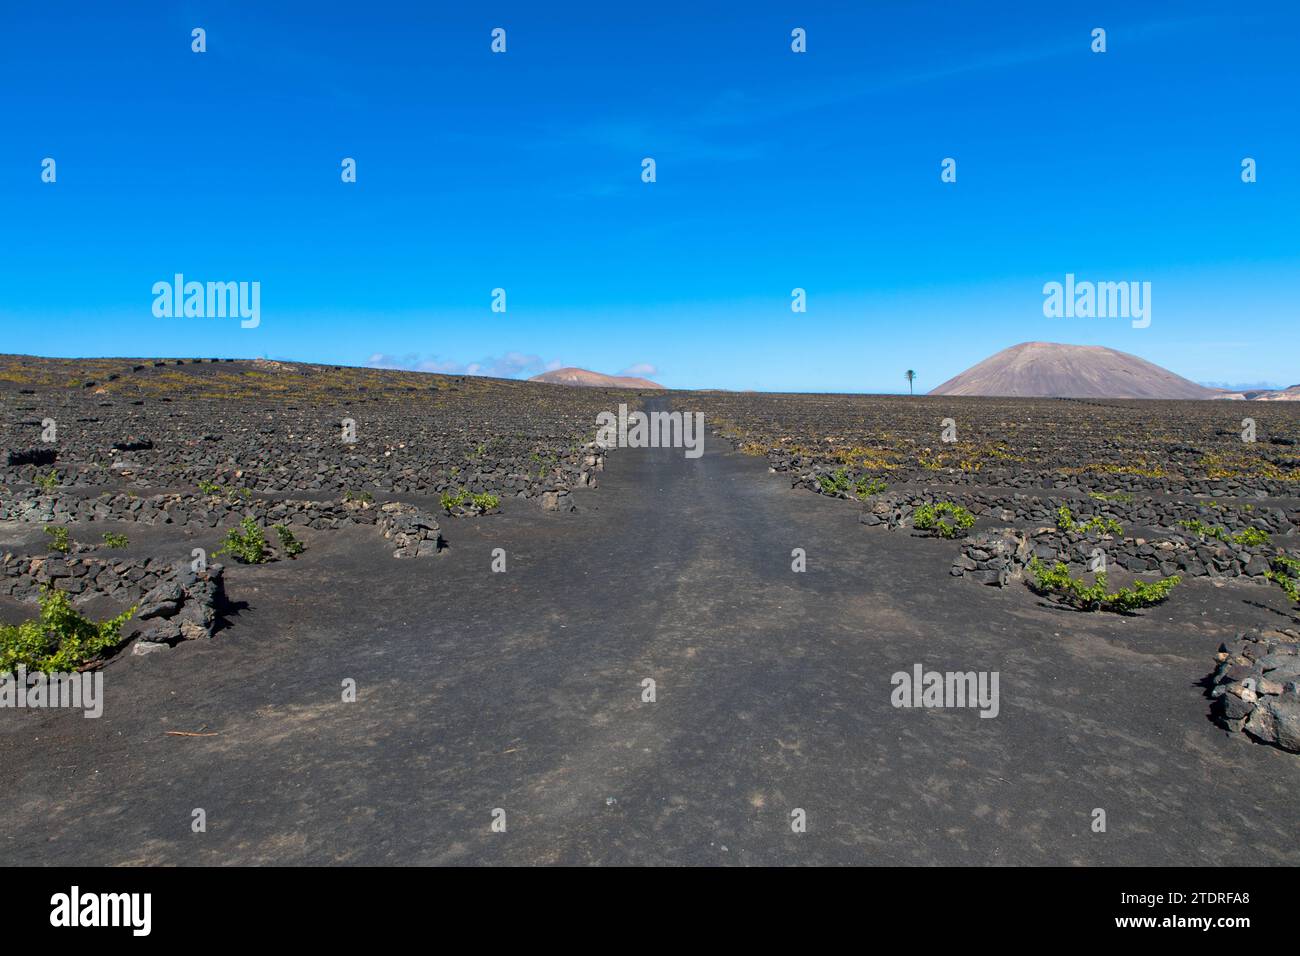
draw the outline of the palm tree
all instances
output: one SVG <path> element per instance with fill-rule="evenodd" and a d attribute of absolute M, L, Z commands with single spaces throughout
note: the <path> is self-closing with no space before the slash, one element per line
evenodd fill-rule
<path fill-rule="evenodd" d="M 909 384 L 909 395 L 913 394 L 912 383 L 916 376 L 916 372 L 910 369 L 906 371 L 905 376 Z"/>

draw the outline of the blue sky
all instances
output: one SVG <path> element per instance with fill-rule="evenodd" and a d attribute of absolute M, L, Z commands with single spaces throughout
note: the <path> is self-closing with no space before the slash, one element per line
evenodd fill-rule
<path fill-rule="evenodd" d="M 925 391 L 997 350 L 1029 339 L 1103 345 L 1131 352 L 1199 381 L 1300 383 L 1300 105 L 1300 7 L 1291 0 L 1232 7 L 1222 2 L 969 2 L 369 4 L 49 1 L 4 9 L 0 56 L 5 121 L 0 133 L 0 351 L 57 355 L 251 356 L 527 375 L 561 363 L 615 373 L 633 368 L 669 386 L 835 391 L 904 391 L 907 367 Z M 1081 279 L 1152 282 L 1152 325 L 1139 330 L 1123 319 L 1044 318 L 1042 286 L 1071 272 Z M 225 318 L 155 318 L 151 286 L 179 272 L 193 280 L 261 282 L 261 326 L 251 330 Z M 340 182 L 341 158 L 356 158 L 358 182 Z M 1092 28 L 1107 29 L 1107 53 L 1090 52 Z M 807 30 L 808 53 L 790 51 L 792 28 Z M 808 312 L 790 311 L 792 288 L 807 289 Z M 939 181 L 944 157 L 957 159 L 957 183 Z M 1241 183 L 1240 162 L 1257 160 L 1258 183 Z M 492 28 L 506 29 L 507 53 L 490 52 Z M 207 30 L 207 53 L 191 52 L 192 28 Z M 641 160 L 656 159 L 657 183 L 641 183 Z M 57 182 L 41 182 L 43 158 L 57 160 Z M 507 292 L 505 314 L 489 309 L 495 287 Z"/>

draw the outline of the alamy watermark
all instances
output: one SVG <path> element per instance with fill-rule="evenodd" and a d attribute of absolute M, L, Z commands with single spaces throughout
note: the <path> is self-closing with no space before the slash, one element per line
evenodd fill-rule
<path fill-rule="evenodd" d="M 911 673 L 900 671 L 892 675 L 891 705 L 896 708 L 978 708 L 980 718 L 995 718 L 1000 711 L 999 688 L 999 672 L 950 672 L 924 671 L 923 666 L 917 662 Z"/>
<path fill-rule="evenodd" d="M 260 326 L 260 281 L 212 282 L 185 281 L 183 274 L 175 274 L 173 283 L 165 280 L 154 283 L 151 291 L 154 296 L 153 315 L 159 318 L 183 317 L 208 318 L 241 317 L 241 328 L 250 329 Z"/>
<path fill-rule="evenodd" d="M 20 665 L 14 672 L 0 673 L 0 708 L 34 709 L 55 708 L 83 708 L 85 718 L 93 719 L 101 717 L 103 712 L 103 675 L 101 671 L 74 673 L 50 673 L 38 672 L 28 673 L 25 666 Z"/>
<path fill-rule="evenodd" d="M 703 453 L 704 431 L 704 416 L 703 412 L 685 413 L 679 411 L 629 412 L 626 404 L 620 404 L 617 414 L 607 411 L 598 413 L 596 420 L 598 427 L 596 442 L 600 448 L 684 448 L 686 459 L 700 458 Z"/>
<path fill-rule="evenodd" d="M 1064 283 L 1053 281 L 1044 284 L 1042 291 L 1044 296 L 1043 315 L 1049 318 L 1129 318 L 1133 328 L 1147 328 L 1151 323 L 1151 282 L 1124 281 L 1110 282 L 1076 281 L 1074 273 L 1067 273 Z"/>
<path fill-rule="evenodd" d="M 147 892 L 113 893 L 82 892 L 78 885 L 73 885 L 68 893 L 55 893 L 50 900 L 51 910 L 50 925 L 57 928 L 98 927 L 129 927 L 135 937 L 149 936 L 151 929 L 151 912 L 152 894 Z"/>

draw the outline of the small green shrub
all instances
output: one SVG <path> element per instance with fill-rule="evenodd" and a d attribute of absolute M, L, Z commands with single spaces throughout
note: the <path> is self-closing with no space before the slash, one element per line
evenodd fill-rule
<path fill-rule="evenodd" d="M 345 490 L 342 500 L 346 502 L 357 501 L 371 504 L 374 500 L 373 496 L 370 492 L 366 491 L 355 493 L 350 490 Z"/>
<path fill-rule="evenodd" d="M 33 477 L 33 483 L 38 487 L 45 491 L 52 491 L 59 483 L 59 478 L 56 470 L 51 470 L 50 474 L 43 476 L 38 474 Z"/>
<path fill-rule="evenodd" d="M 472 494 L 463 488 L 454 493 L 444 492 L 440 497 L 441 508 L 449 512 L 455 507 L 468 502 L 484 511 L 489 511 L 498 507 L 500 503 L 499 496 L 486 492 Z"/>
<path fill-rule="evenodd" d="M 940 502 L 932 504 L 923 504 L 915 509 L 913 523 L 916 530 L 931 531 L 941 537 L 949 539 L 962 537 L 975 521 L 973 514 L 963 507 L 951 502 Z M 944 514 L 951 518 L 951 523 L 943 520 Z"/>
<path fill-rule="evenodd" d="M 1099 492 L 1090 492 L 1089 497 L 1095 500 L 1106 502 L 1132 502 L 1136 499 L 1133 494 L 1125 492 L 1113 492 L 1109 493 Z"/>
<path fill-rule="evenodd" d="M 1095 516 L 1084 525 L 1085 530 L 1097 529 L 1114 535 L 1121 536 L 1124 534 L 1124 528 L 1117 520 L 1109 518 L 1102 518 L 1099 516 Z"/>
<path fill-rule="evenodd" d="M 816 477 L 823 493 L 831 495 L 847 491 L 852 485 L 846 469 L 841 468 L 828 475 L 824 474 Z"/>
<path fill-rule="evenodd" d="M 1131 588 L 1121 588 L 1115 592 L 1108 591 L 1106 571 L 1097 571 L 1093 585 L 1089 585 L 1083 579 L 1071 577 L 1066 563 L 1056 562 L 1050 569 L 1035 557 L 1026 568 L 1032 576 L 1030 586 L 1039 593 L 1059 597 L 1063 602 L 1080 610 L 1107 610 L 1124 613 L 1158 604 L 1167 599 L 1173 588 L 1181 582 L 1181 577 L 1176 575 L 1151 582 L 1135 581 Z"/>
<path fill-rule="evenodd" d="M 1267 544 L 1270 540 L 1270 536 L 1259 528 L 1249 527 L 1231 535 L 1222 527 L 1208 525 L 1196 518 L 1179 522 L 1180 526 L 1186 528 L 1202 540 L 1210 538 L 1227 543 L 1231 542 L 1245 546 L 1258 546 Z"/>
<path fill-rule="evenodd" d="M 1123 527 L 1117 520 L 1095 516 L 1084 522 L 1076 521 L 1070 507 L 1062 505 L 1057 509 L 1057 526 L 1059 530 L 1066 532 L 1079 532 L 1086 533 L 1092 530 L 1097 530 L 1118 535 L 1123 535 Z"/>
<path fill-rule="evenodd" d="M 1264 573 L 1268 579 L 1279 585 L 1288 598 L 1294 602 L 1300 603 L 1300 561 L 1283 554 L 1279 553 L 1270 560 L 1270 570 Z"/>
<path fill-rule="evenodd" d="M 304 552 L 304 546 L 294 535 L 286 524 L 275 524 L 273 527 L 277 535 L 281 548 L 288 557 L 293 558 Z"/>
<path fill-rule="evenodd" d="M 1249 527 L 1231 536 L 1232 540 L 1237 544 L 1249 547 L 1253 547 L 1267 545 L 1270 540 L 1270 535 L 1262 530 L 1254 527 Z"/>
<path fill-rule="evenodd" d="M 855 492 L 859 498 L 864 498 L 882 493 L 886 490 L 887 486 L 886 482 L 878 478 L 868 478 L 864 476 L 855 482 Z"/>
<path fill-rule="evenodd" d="M 850 478 L 848 468 L 838 468 L 827 475 L 816 475 L 816 483 L 822 487 L 822 494 L 837 494 L 851 490 L 860 498 L 865 498 L 885 491 L 885 482 L 865 475 L 856 480 Z"/>
<path fill-rule="evenodd" d="M 212 553 L 215 558 L 227 553 L 242 563 L 254 564 L 262 563 L 268 560 L 267 543 L 264 532 L 251 517 L 245 517 L 238 528 L 229 529 L 220 549 Z"/>
<path fill-rule="evenodd" d="M 51 539 L 49 547 L 51 551 L 66 554 L 71 550 L 71 545 L 68 528 L 63 526 L 45 526 L 43 530 Z"/>
<path fill-rule="evenodd" d="M 205 481 L 198 481 L 198 488 L 202 494 L 210 496 L 220 496 L 224 494 L 227 500 L 246 499 L 250 498 L 252 493 L 250 489 L 243 487 L 228 489 L 217 483 Z"/>
<path fill-rule="evenodd" d="M 129 538 L 124 534 L 113 532 L 105 532 L 102 536 L 103 543 L 107 548 L 114 549 L 126 548 L 129 544 Z"/>
<path fill-rule="evenodd" d="M 1178 522 L 1180 526 L 1190 531 L 1202 540 L 1209 538 L 1227 542 L 1228 534 L 1224 529 L 1206 524 L 1199 519 L 1191 519 Z"/>
<path fill-rule="evenodd" d="M 558 456 L 553 454 L 543 457 L 539 452 L 533 452 L 530 457 L 531 461 L 535 464 L 540 466 L 537 475 L 539 479 L 544 478 L 558 467 L 560 462 Z M 457 470 L 453 470 L 454 475 Z"/>
<path fill-rule="evenodd" d="M 0 672 L 11 672 L 20 665 L 32 671 L 53 672 L 71 671 L 120 643 L 120 630 L 136 611 L 134 606 L 118 616 L 102 622 L 91 621 L 73 609 L 65 592 L 46 587 L 40 600 L 41 611 L 37 619 L 17 625 L 0 625 Z"/>

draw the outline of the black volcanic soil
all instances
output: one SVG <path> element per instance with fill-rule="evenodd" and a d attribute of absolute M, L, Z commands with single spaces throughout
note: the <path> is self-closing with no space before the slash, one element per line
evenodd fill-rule
<path fill-rule="evenodd" d="M 785 452 L 743 454 L 711 435 L 698 461 L 672 449 L 612 451 L 596 490 L 574 489 L 577 513 L 544 513 L 533 496 L 506 498 L 501 515 L 441 520 L 449 549 L 436 557 L 397 561 L 373 527 L 312 532 L 302 557 L 265 566 L 227 565 L 228 623 L 215 637 L 142 658 L 120 655 L 105 668 L 106 714 L 92 721 L 75 712 L 0 711 L 0 859 L 7 863 L 754 863 L 1297 864 L 1300 758 L 1215 727 L 1203 685 L 1219 643 L 1244 627 L 1295 623 L 1279 591 L 1233 580 L 1190 580 L 1164 605 L 1132 617 L 1066 612 L 1020 587 L 998 591 L 949 576 L 954 543 L 861 527 L 856 504 L 799 489 L 769 469 Z M 597 410 L 628 399 L 598 392 L 472 382 L 431 411 L 421 400 L 363 403 L 390 443 L 412 436 L 418 470 L 367 460 L 322 485 L 389 478 L 416 484 L 381 494 L 427 497 L 452 467 L 496 475 L 495 451 L 471 464 L 479 433 L 499 438 L 505 475 L 550 433 L 560 456 Z M 998 670 L 1002 713 L 984 720 L 973 710 L 893 709 L 889 675 L 917 663 L 940 670 Z M 50 403 L 116 432 L 133 394 L 26 382 L 4 394 L 6 420 L 38 418 Z M 730 416 L 777 448 L 810 398 L 674 394 L 651 403 Z M 873 415 L 894 423 L 880 437 L 901 450 L 900 419 L 927 430 L 939 407 L 865 398 L 830 402 L 843 417 L 806 420 L 807 434 L 869 429 Z M 134 481 L 177 488 L 204 464 L 160 439 Z M 1107 435 L 1133 411 L 1060 402 L 1071 436 Z M 228 436 L 257 418 L 287 431 L 275 410 L 286 398 L 251 395 L 222 407 Z M 249 484 L 311 484 L 325 456 L 284 440 L 286 476 L 269 471 Z M 121 523 L 136 547 L 189 553 L 186 530 Z M 1202 404 L 1167 404 L 1162 430 L 1191 443 L 1203 432 Z M 150 393 L 129 422 L 136 434 L 165 436 L 170 414 Z M 192 432 L 211 411 L 183 380 L 168 394 Z M 1062 442 L 1064 464 L 1094 452 L 1085 437 L 1025 439 L 1022 431 L 1011 446 Z M 15 521 L 0 529 L 9 550 L 44 537 Z M 59 472 L 99 475 L 76 444 Z M 1010 406 L 995 406 L 976 426 L 987 435 Z M 91 540 L 115 524 L 93 522 L 72 532 Z M 808 832 L 791 833 L 792 809 L 807 810 Z M 794 547 L 807 550 L 807 573 L 790 572 Z M 206 809 L 208 832 L 191 833 L 191 812 Z M 1108 833 L 1089 830 L 1096 807 L 1107 810 Z M 508 571 L 491 572 L 492 549 L 506 549 Z M 23 487 L 26 465 L 7 469 L 6 485 Z M 358 702 L 340 701 L 345 678 L 358 682 Z M 491 832 L 493 809 L 506 810 L 507 832 Z M 641 702 L 643 679 L 657 682 L 657 702 Z M 308 417 L 315 394 L 288 395 Z M 167 737 L 167 730 L 215 732 L 215 737 Z"/>

